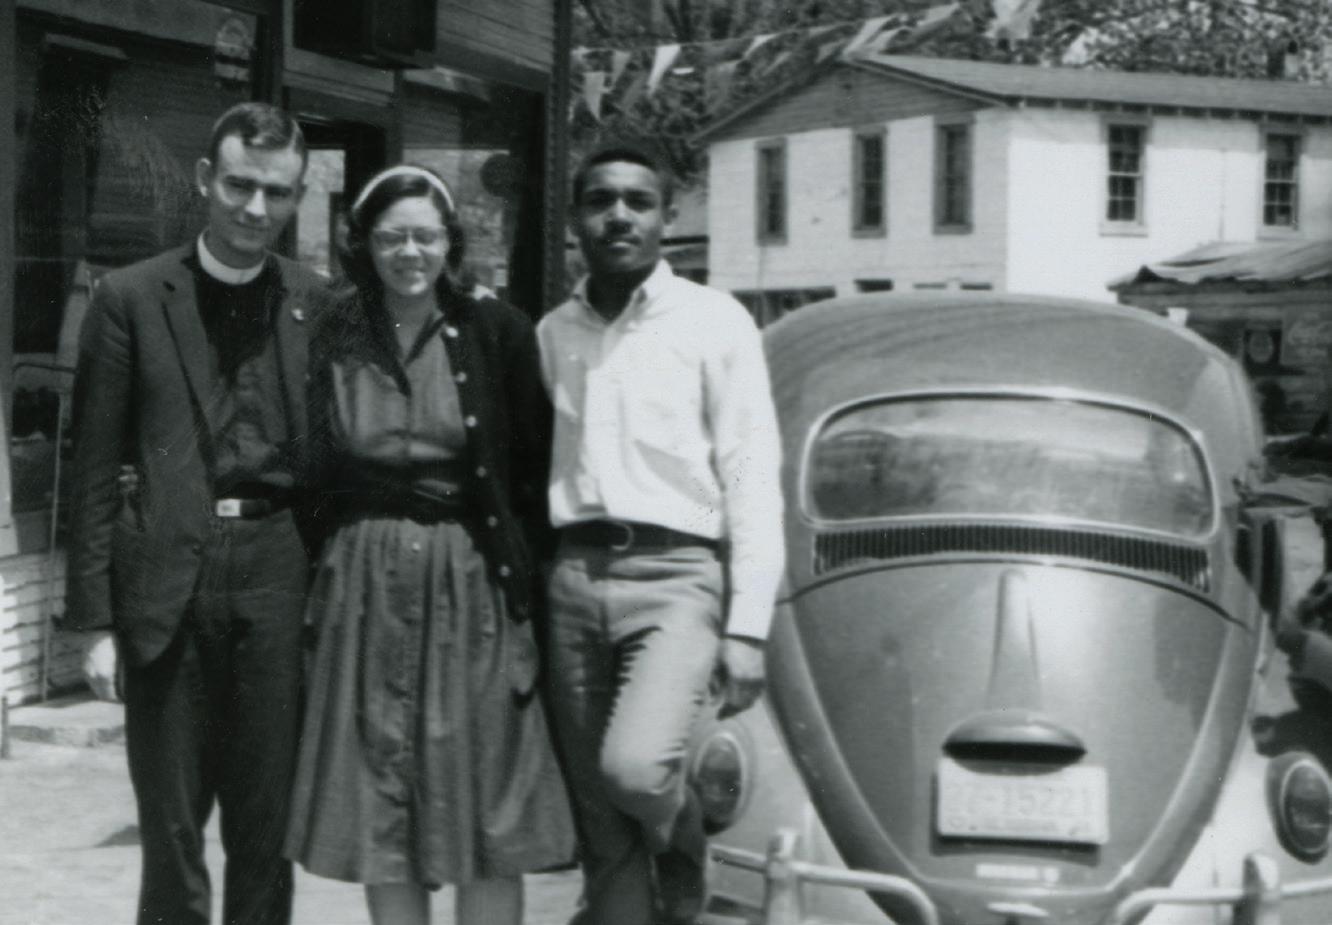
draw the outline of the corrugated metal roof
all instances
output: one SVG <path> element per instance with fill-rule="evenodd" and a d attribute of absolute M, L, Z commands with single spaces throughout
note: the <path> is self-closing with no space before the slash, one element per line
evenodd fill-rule
<path fill-rule="evenodd" d="M 1332 87 L 1277 80 L 1220 78 L 1161 73 L 1140 73 L 1065 67 L 1045 67 L 927 57 L 879 54 L 860 57 L 858 63 L 876 70 L 916 77 L 984 96 L 1009 100 L 1028 98 L 1247 111 L 1332 117 Z"/>
<path fill-rule="evenodd" d="M 1213 242 L 1160 262 L 1147 264 L 1136 271 L 1113 280 L 1108 287 L 1117 290 L 1141 283 L 1176 282 L 1188 285 L 1222 281 L 1278 283 L 1332 279 L 1332 239 L 1266 243 Z"/>

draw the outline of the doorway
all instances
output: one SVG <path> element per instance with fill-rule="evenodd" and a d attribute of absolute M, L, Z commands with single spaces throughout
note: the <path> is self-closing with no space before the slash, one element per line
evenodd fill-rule
<path fill-rule="evenodd" d="M 293 109 L 305 136 L 309 157 L 305 179 L 306 189 L 296 219 L 287 233 L 284 249 L 296 259 L 324 275 L 336 278 L 340 275 L 338 252 L 344 222 L 343 212 L 348 199 L 375 172 L 388 162 L 388 127 L 356 118 L 340 118 L 340 101 L 330 98 L 323 105 L 312 105 L 317 101 L 302 99 L 303 105 Z"/>

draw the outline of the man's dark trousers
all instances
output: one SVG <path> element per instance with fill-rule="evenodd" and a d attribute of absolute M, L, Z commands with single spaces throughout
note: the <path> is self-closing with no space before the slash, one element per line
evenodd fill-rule
<path fill-rule="evenodd" d="M 223 921 L 227 925 L 284 925 L 289 921 L 292 896 L 292 866 L 280 856 L 299 731 L 301 684 L 301 641 L 307 564 L 305 551 L 288 510 L 253 520 L 215 518 L 209 538 L 200 547 L 201 566 L 195 593 L 176 636 L 162 655 L 143 666 L 128 668 L 125 679 L 128 761 L 137 798 L 144 861 L 138 925 L 207 925 L 212 894 L 203 851 L 203 832 L 214 798 L 218 804 L 226 864 Z"/>

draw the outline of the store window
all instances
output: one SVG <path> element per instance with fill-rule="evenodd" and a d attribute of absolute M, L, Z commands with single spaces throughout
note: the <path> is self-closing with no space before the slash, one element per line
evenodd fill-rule
<path fill-rule="evenodd" d="M 542 270 L 545 226 L 543 215 L 544 109 L 541 95 L 506 84 L 453 74 L 411 72 L 404 101 L 403 144 L 405 161 L 435 169 L 452 187 L 466 235 L 466 270 L 475 284 L 491 291 L 537 318 L 544 309 Z"/>
<path fill-rule="evenodd" d="M 251 95 L 252 86 L 215 70 L 217 24 L 237 17 L 220 6 L 195 19 L 179 40 L 150 39 L 136 33 L 98 28 L 72 20 L 57 27 L 49 20 L 20 10 L 16 23 L 15 140 L 16 156 L 12 416 L 10 430 L 12 508 L 20 553 L 48 546 L 53 511 L 60 515 L 62 504 L 58 457 L 68 451 L 68 411 L 79 333 L 96 281 L 106 271 L 156 254 L 196 234 L 205 214 L 192 177 L 216 114 Z"/>

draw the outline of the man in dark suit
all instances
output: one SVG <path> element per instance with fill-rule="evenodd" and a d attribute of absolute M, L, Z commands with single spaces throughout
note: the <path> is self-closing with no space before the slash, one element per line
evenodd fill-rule
<path fill-rule="evenodd" d="M 66 627 L 86 632 L 85 671 L 96 692 L 112 696 L 118 654 L 122 663 L 129 767 L 137 799 L 143 862 L 138 923 L 207 924 L 212 900 L 203 850 L 203 828 L 216 800 L 226 861 L 223 920 L 230 925 L 286 924 L 291 916 L 291 866 L 280 856 L 299 727 L 302 614 L 308 562 L 291 510 L 304 464 L 307 327 L 324 295 L 321 277 L 268 251 L 298 206 L 307 155 L 300 129 L 288 115 L 264 103 L 234 106 L 216 122 L 207 155 L 196 163 L 196 183 L 209 208 L 206 230 L 187 244 L 102 277 L 82 331 L 74 397 Z M 134 468 L 125 491 L 121 466 Z"/>

